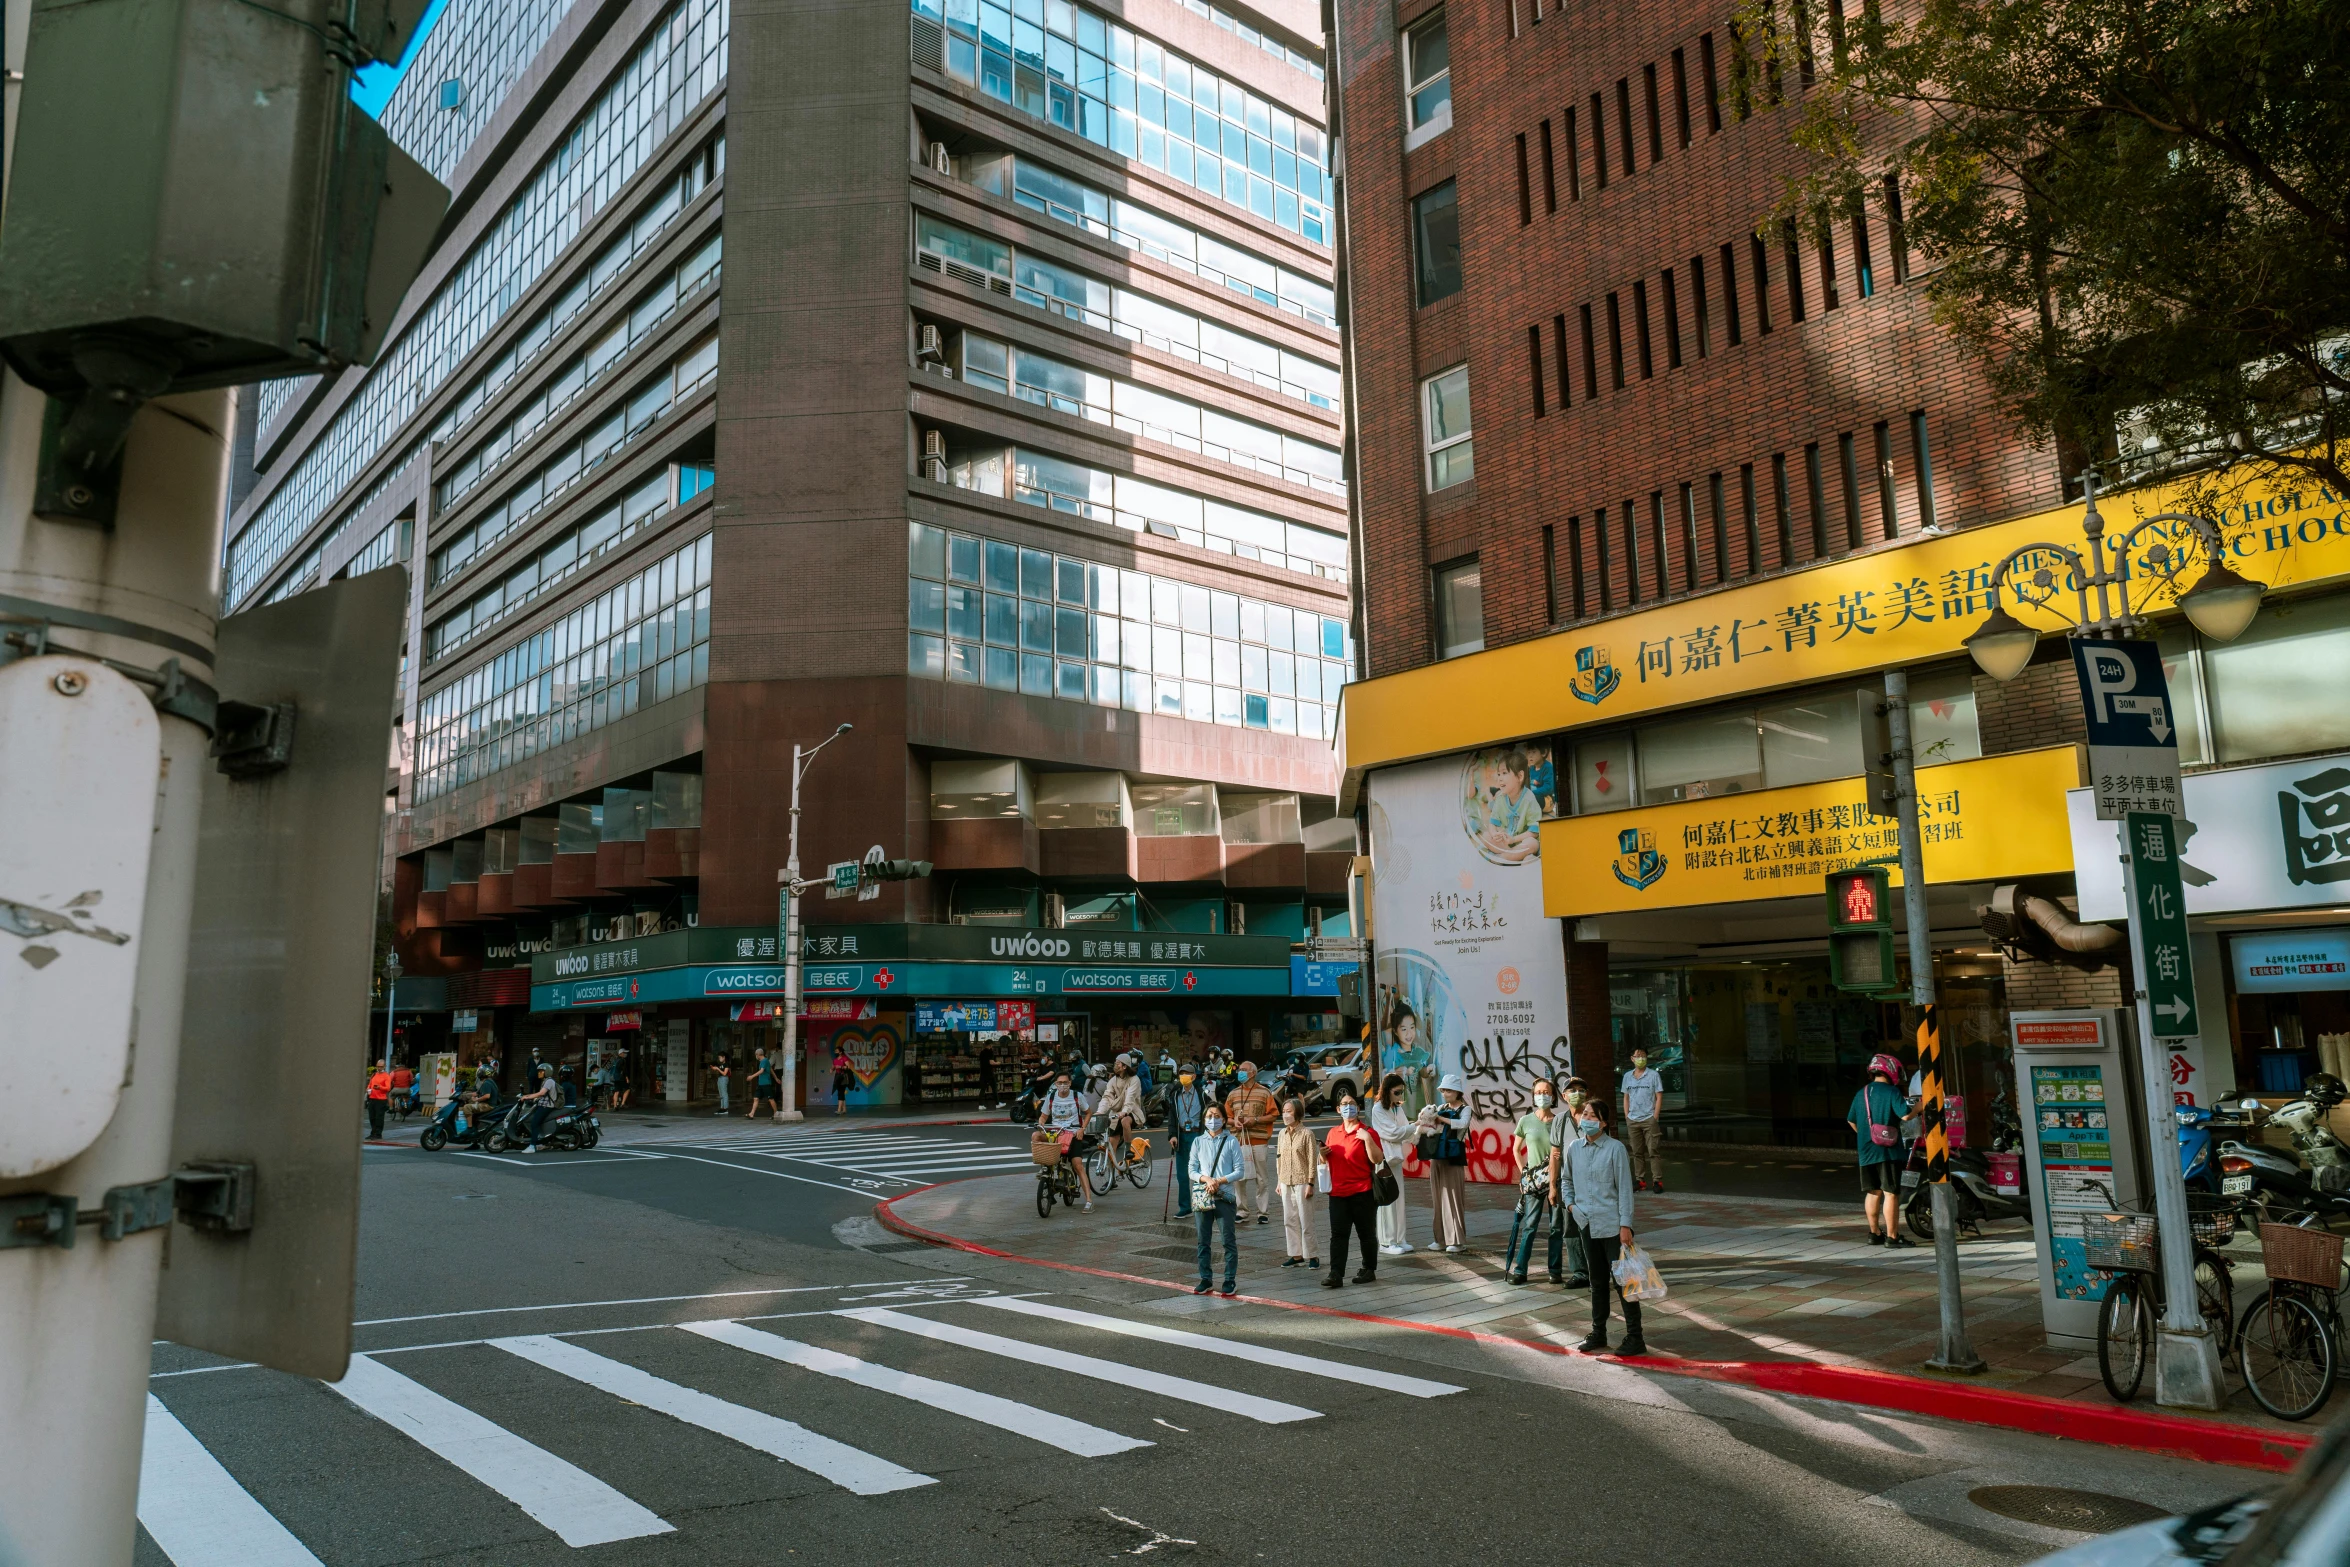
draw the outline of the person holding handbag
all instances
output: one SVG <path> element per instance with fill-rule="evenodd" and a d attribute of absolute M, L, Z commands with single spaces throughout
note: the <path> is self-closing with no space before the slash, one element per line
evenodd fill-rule
<path fill-rule="evenodd" d="M 1221 1110 L 1209 1109 L 1204 1119 L 1205 1130 L 1192 1149 L 1190 1166 L 1197 1244 L 1198 1279 L 1194 1293 L 1204 1295 L 1211 1291 L 1212 1239 L 1220 1227 L 1224 1249 L 1224 1267 L 1221 1294 L 1228 1298 L 1236 1294 L 1237 1270 L 1236 1221 L 1238 1205 L 1237 1184 L 1246 1178 L 1240 1138 L 1227 1131 Z"/>
<path fill-rule="evenodd" d="M 1330 1272 L 1321 1280 L 1324 1288 L 1338 1288 L 1348 1282 L 1345 1271 L 1350 1232 L 1360 1250 L 1362 1265 L 1351 1281 L 1360 1284 L 1376 1283 L 1377 1252 L 1373 1248 L 1373 1214 L 1382 1211 L 1380 1186 L 1399 1187 L 1386 1158 L 1382 1140 L 1362 1121 L 1359 1101 L 1348 1092 L 1338 1101 L 1339 1123 L 1326 1133 L 1322 1151 L 1330 1176 L 1329 1208 L 1332 1257 Z M 1385 1206 L 1401 1206 L 1399 1196 Z"/>
<path fill-rule="evenodd" d="M 1504 1267 L 1505 1281 L 1515 1285 L 1526 1285 L 1535 1243 L 1545 1217 L 1550 1219 L 1548 1274 L 1551 1283 L 1562 1283 L 1563 1216 L 1556 1211 L 1552 1200 L 1551 1151 L 1560 1126 L 1553 1106 L 1554 1088 L 1549 1078 L 1537 1078 L 1533 1085 L 1533 1110 L 1518 1121 L 1512 1143 L 1513 1160 L 1520 1193 Z"/>
<path fill-rule="evenodd" d="M 1430 1107 L 1436 1128 L 1434 1157 L 1430 1161 L 1434 1249 L 1447 1253 L 1460 1253 L 1466 1242 L 1465 1193 L 1471 1112 L 1465 1097 L 1465 1082 L 1459 1074 L 1446 1074 L 1439 1082 L 1440 1104 Z"/>
<path fill-rule="evenodd" d="M 1869 1063 L 1868 1080 L 1856 1093 L 1846 1118 L 1856 1134 L 1859 1175 L 1869 1233 L 1868 1244 L 1899 1248 L 1913 1244 L 1899 1233 L 1900 1175 L 1907 1153 L 1899 1130 L 1906 1107 L 1901 1093 L 1893 1086 L 1901 1076 L 1900 1063 L 1891 1055 L 1879 1053 Z"/>
<path fill-rule="evenodd" d="M 1306 1125 L 1303 1099 L 1293 1096 L 1282 1101 L 1282 1122 L 1277 1141 L 1276 1162 L 1287 1255 L 1283 1267 L 1319 1267 L 1319 1255 L 1311 1253 L 1311 1240 L 1319 1202 L 1318 1178 L 1324 1167 L 1319 1143 Z"/>
<path fill-rule="evenodd" d="M 1391 1072 L 1385 1076 L 1369 1113 L 1369 1126 L 1381 1144 L 1381 1158 L 1399 1172 L 1406 1157 L 1412 1150 L 1419 1131 L 1412 1116 L 1404 1108 L 1405 1080 L 1401 1074 Z M 1408 1240 L 1407 1204 L 1400 1196 L 1394 1203 L 1377 1208 L 1377 1229 L 1381 1252 L 1390 1255 L 1408 1254 L 1414 1249 Z"/>
<path fill-rule="evenodd" d="M 1624 1145 L 1607 1135 L 1608 1103 L 1602 1096 L 1588 1098 L 1576 1116 L 1575 1135 L 1565 1144 L 1560 1166 L 1558 1199 L 1584 1237 L 1590 1274 L 1592 1329 L 1579 1351 L 1589 1354 L 1606 1350 L 1610 1304 L 1619 1294 L 1611 1271 L 1617 1258 L 1633 1247 L 1634 1186 L 1630 1158 Z M 1618 1353 L 1629 1356 L 1646 1354 L 1638 1301 L 1623 1300 L 1626 1334 Z"/>

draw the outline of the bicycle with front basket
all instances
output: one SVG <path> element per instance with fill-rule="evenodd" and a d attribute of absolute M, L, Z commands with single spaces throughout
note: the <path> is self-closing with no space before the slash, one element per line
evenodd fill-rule
<path fill-rule="evenodd" d="M 1040 1131 L 1031 1135 L 1032 1160 L 1037 1169 L 1036 1207 L 1040 1217 L 1050 1217 L 1055 1200 L 1072 1209 L 1088 1200 L 1088 1193 L 1106 1191 L 1108 1186 L 1093 1179 L 1088 1138 L 1073 1138 L 1071 1148 L 1065 1153 L 1056 1134 Z"/>
<path fill-rule="evenodd" d="M 2289 1224 L 2264 1222 L 2259 1228 L 2264 1264 L 2270 1283 L 2245 1308 L 2236 1346 L 2249 1391 L 2265 1410 L 2281 1419 L 2298 1422 L 2315 1414 L 2330 1397 L 2342 1356 L 2343 1324 L 2340 1308 L 2344 1236 L 2316 1227 L 2316 1215 L 2308 1214 Z"/>
<path fill-rule="evenodd" d="M 2086 1183 L 2104 1193 L 2117 1211 L 2082 1216 L 2089 1265 L 2111 1276 L 2098 1315 L 2096 1339 L 2101 1379 L 2115 1400 L 2127 1403 L 2138 1394 L 2153 1353 L 2158 1322 L 2165 1305 L 2165 1284 L 2160 1265 L 2155 1216 L 2149 1211 L 2125 1212 L 2105 1182 Z M 2223 1350 L 2234 1342 L 2233 1286 L 2231 1269 L 2215 1248 L 2226 1245 L 2236 1233 L 2238 1215 L 2234 1204 L 2199 1193 L 2188 1193 L 2193 1267 L 2199 1313 Z"/>

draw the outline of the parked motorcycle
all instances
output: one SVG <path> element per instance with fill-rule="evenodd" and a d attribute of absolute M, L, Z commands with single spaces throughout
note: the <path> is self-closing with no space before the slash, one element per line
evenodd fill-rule
<path fill-rule="evenodd" d="M 2350 1151 L 2327 1125 L 2328 1113 L 2350 1095 L 2350 1090 L 2333 1074 L 2319 1073 L 2305 1082 L 2303 1095 L 2268 1114 L 2268 1123 L 2285 1130 L 2292 1143 L 2292 1154 L 2260 1142 L 2230 1140 L 2221 1142 L 2217 1164 L 2223 1194 L 2243 1197 L 2266 1212 L 2317 1213 L 2325 1217 L 2350 1216 Z M 2244 1124 L 2257 1127 L 2261 1104 L 2248 1098 L 2235 1107 L 2251 1119 Z"/>
<path fill-rule="evenodd" d="M 1948 1156 L 1949 1181 L 1955 1219 L 1962 1234 L 1987 1219 L 2020 1218 L 2031 1224 L 2032 1214 L 2029 1194 L 2020 1188 L 2011 1194 L 1992 1185 L 1988 1160 L 1983 1152 L 1967 1148 L 1952 1148 Z M 1931 1186 L 1923 1181 L 1924 1144 L 1922 1139 L 1912 1146 L 1909 1162 L 1901 1175 L 1902 1186 L 1911 1190 L 1904 1207 L 1904 1217 L 1911 1232 L 1921 1240 L 1931 1242 L 1935 1236 Z"/>

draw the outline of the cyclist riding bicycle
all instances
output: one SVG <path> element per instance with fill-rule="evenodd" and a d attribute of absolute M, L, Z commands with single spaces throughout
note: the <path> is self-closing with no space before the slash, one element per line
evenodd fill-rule
<path fill-rule="evenodd" d="M 1109 1078 L 1097 1104 L 1097 1113 L 1103 1118 L 1105 1133 L 1124 1157 L 1132 1139 L 1142 1134 L 1145 1123 L 1145 1109 L 1140 1082 L 1128 1057 L 1121 1055 L 1118 1059 L 1114 1075 Z"/>
<path fill-rule="evenodd" d="M 1065 1071 L 1056 1075 L 1053 1088 L 1040 1099 L 1037 1128 L 1059 1135 L 1063 1160 L 1072 1159 L 1092 1146 L 1093 1140 L 1085 1136 L 1083 1130 L 1086 1112 L 1080 1096 L 1072 1089 L 1070 1075 Z M 1093 1205 L 1089 1195 L 1080 1203 L 1081 1211 L 1091 1211 Z"/>

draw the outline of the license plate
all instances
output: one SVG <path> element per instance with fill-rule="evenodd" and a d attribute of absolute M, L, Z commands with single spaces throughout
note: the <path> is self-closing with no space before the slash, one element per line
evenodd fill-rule
<path fill-rule="evenodd" d="M 1912 1188 L 1918 1185 L 1920 1181 L 1919 1171 L 1905 1169 L 1901 1174 L 1900 1183 L 1904 1189 Z"/>
<path fill-rule="evenodd" d="M 2251 1192 L 2254 1187 L 2254 1178 L 2251 1174 L 2223 1176 L 2222 1190 L 2225 1195 L 2237 1195 Z"/>

